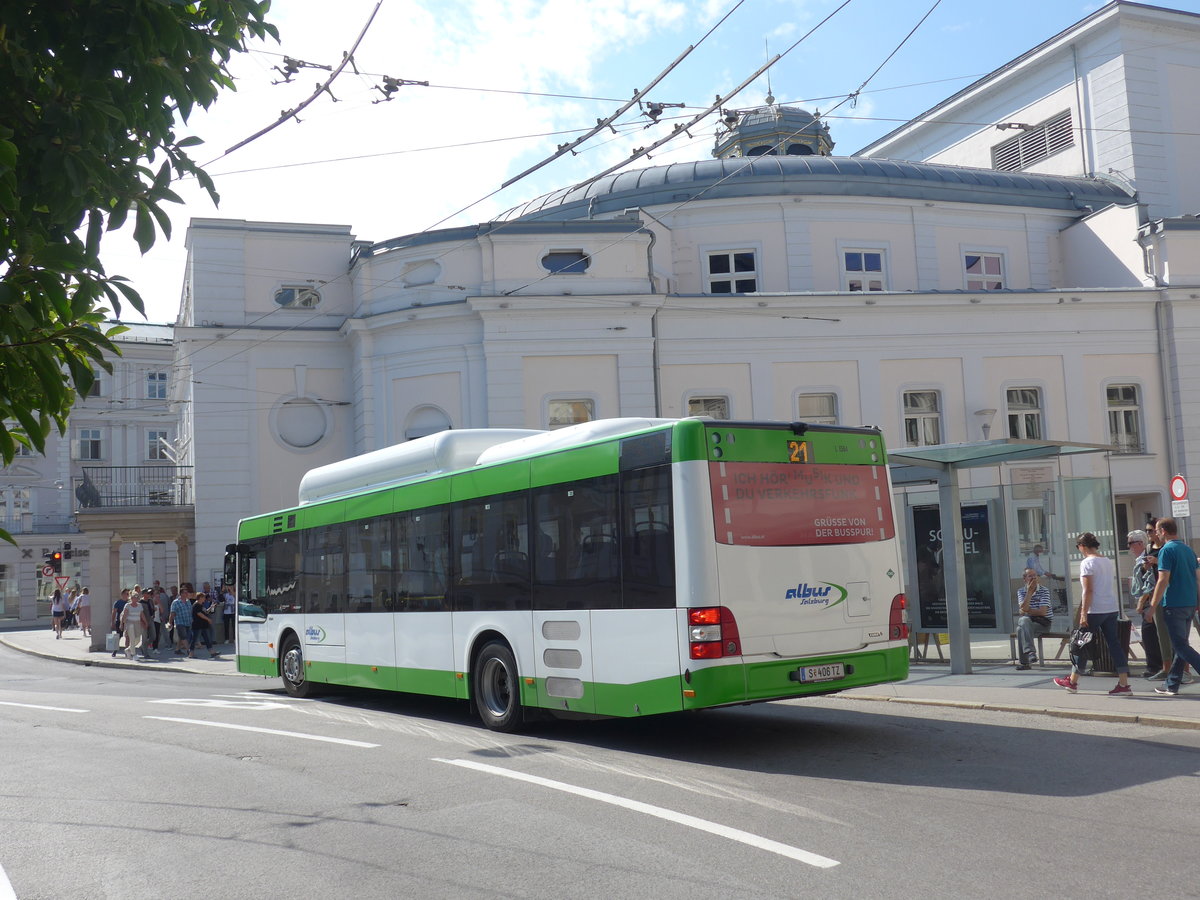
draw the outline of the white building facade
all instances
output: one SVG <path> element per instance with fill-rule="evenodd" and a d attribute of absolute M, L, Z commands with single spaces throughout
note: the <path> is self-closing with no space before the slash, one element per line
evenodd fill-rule
<path fill-rule="evenodd" d="M 149 585 L 157 578 L 165 585 L 178 581 L 179 547 L 190 545 L 191 473 L 177 465 L 180 413 L 171 396 L 175 355 L 172 325 L 133 324 L 114 340 L 122 354 L 112 360 L 113 372 L 100 371 L 90 393 L 75 402 L 66 434 L 51 433 L 44 456 L 24 452 L 8 467 L 0 468 L 0 525 L 12 535 L 16 544 L 0 543 L 0 625 L 29 623 L 49 616 L 49 598 L 55 587 L 89 587 L 97 607 L 97 626 L 102 636 L 107 606 L 111 601 L 108 579 L 126 586 L 139 582 Z M 48 555 L 61 551 L 61 575 L 43 574 Z M 108 525 L 95 532 L 96 517 L 105 517 Z M 114 528 L 112 514 L 122 523 Z"/>
<path fill-rule="evenodd" d="M 177 463 L 195 478 L 194 540 L 182 569 L 215 572 L 240 518 L 293 504 L 302 474 L 314 467 L 448 428 L 550 428 L 598 417 L 691 415 L 879 425 L 892 448 L 1013 437 L 1108 445 L 1113 451 L 1063 460 L 1061 472 L 1071 478 L 1113 479 L 1113 537 L 1168 509 L 1165 485 L 1200 453 L 1192 386 L 1200 377 L 1200 233 L 1200 177 L 1187 166 L 1200 130 L 1200 107 L 1187 79 L 1200 65 L 1200 17 L 1128 3 L 1113 3 L 852 157 L 836 157 L 827 127 L 802 110 L 772 104 L 749 112 L 717 142 L 721 158 L 631 171 L 538 198 L 493 222 L 369 242 L 347 227 L 201 218 L 190 226 L 183 301 L 174 334 L 170 397 L 177 411 Z M 997 580 L 1009 577 L 1038 533 L 1016 511 L 994 534 Z M 1043 465 L 1006 464 L 994 478 L 1033 512 L 1048 501 L 1019 488 L 1047 480 Z M 963 128 L 961 120 L 1012 126 Z"/>

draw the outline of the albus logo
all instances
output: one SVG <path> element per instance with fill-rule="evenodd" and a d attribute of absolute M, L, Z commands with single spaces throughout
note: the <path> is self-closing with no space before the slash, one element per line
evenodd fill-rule
<path fill-rule="evenodd" d="M 787 588 L 785 596 L 786 600 L 797 600 L 802 605 L 808 605 L 821 606 L 827 608 L 837 605 L 846 599 L 847 591 L 843 586 L 826 582 L 821 582 L 814 586 L 804 583 L 800 583 L 794 588 Z"/>
<path fill-rule="evenodd" d="M 322 643 L 326 637 L 326 633 L 322 627 L 309 625 L 305 631 L 306 638 L 308 643 Z"/>

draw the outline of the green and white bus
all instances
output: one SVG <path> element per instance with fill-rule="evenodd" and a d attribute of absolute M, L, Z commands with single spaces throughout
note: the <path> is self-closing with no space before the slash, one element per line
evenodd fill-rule
<path fill-rule="evenodd" d="M 349 685 L 470 700 L 487 727 L 506 732 L 520 727 L 528 710 L 626 717 L 821 694 L 908 677 L 908 624 L 884 442 L 878 430 L 797 423 L 622 418 L 590 422 L 549 432 L 491 429 L 448 431 L 312 470 L 302 479 L 297 507 L 243 520 L 225 562 L 238 591 L 238 667 L 241 672 L 281 678 L 289 694 L 302 697 L 323 685 Z"/>

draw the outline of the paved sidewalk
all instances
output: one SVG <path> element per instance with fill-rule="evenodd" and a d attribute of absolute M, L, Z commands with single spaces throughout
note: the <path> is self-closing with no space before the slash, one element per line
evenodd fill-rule
<path fill-rule="evenodd" d="M 1079 693 L 1071 694 L 1053 684 L 1052 677 L 1068 673 L 1069 666 L 1057 663 L 1018 672 L 1008 659 L 1008 641 L 973 641 L 973 675 L 951 675 L 948 660 L 913 662 L 906 682 L 850 690 L 839 696 L 863 700 L 990 710 L 1167 727 L 1200 729 L 1200 681 L 1183 687 L 1175 698 L 1154 694 L 1155 683 L 1142 679 L 1140 660 L 1131 660 L 1133 697 L 1111 697 L 1106 693 L 1117 682 L 1112 675 L 1081 677 Z M 152 660 L 127 660 L 121 652 L 115 658 L 106 652 L 90 652 L 90 639 L 73 630 L 56 639 L 49 625 L 36 629 L 0 631 L 0 644 L 31 654 L 78 664 L 254 678 L 263 683 L 259 676 L 239 676 L 231 645 L 217 645 L 218 659 L 211 659 L 206 651 L 198 648 L 196 658 L 177 657 L 165 651 Z"/>
<path fill-rule="evenodd" d="M 184 672 L 193 674 L 242 676 L 238 673 L 232 644 L 213 644 L 218 657 L 213 659 L 202 645 L 197 648 L 194 658 L 174 655 L 169 648 L 164 648 L 149 659 L 128 660 L 122 650 L 114 657 L 107 652 L 90 650 L 92 638 L 84 635 L 77 629 L 66 631 L 61 639 L 56 639 L 53 630 L 48 626 L 33 629 L 0 631 L 0 644 L 34 655 L 84 665 L 127 668 L 135 667 L 147 670 Z"/>

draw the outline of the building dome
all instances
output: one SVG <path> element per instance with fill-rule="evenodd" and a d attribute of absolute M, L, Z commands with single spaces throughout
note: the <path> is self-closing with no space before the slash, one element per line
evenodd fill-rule
<path fill-rule="evenodd" d="M 813 114 L 801 108 L 775 104 L 772 97 L 768 96 L 768 105 L 737 113 L 728 114 L 725 120 L 730 129 L 719 136 L 712 154 L 717 159 L 770 155 L 789 156 L 830 155 L 835 143 L 829 138 L 829 129 Z"/>

